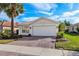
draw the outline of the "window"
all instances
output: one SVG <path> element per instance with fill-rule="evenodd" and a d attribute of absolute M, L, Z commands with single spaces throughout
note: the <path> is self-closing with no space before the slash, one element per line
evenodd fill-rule
<path fill-rule="evenodd" d="M 26 30 L 26 33 L 29 33 L 29 30 Z"/>
<path fill-rule="evenodd" d="M 29 29 L 25 26 L 23 26 L 22 29 L 22 33 L 29 33 Z"/>
<path fill-rule="evenodd" d="M 22 29 L 22 33 L 25 33 L 27 31 L 23 30 Z"/>
<path fill-rule="evenodd" d="M 29 33 L 29 30 L 22 30 L 22 33 Z"/>

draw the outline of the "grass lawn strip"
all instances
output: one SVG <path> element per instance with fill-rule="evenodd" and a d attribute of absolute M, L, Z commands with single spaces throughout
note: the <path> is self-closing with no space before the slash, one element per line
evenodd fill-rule
<path fill-rule="evenodd" d="M 79 35 L 77 34 L 78 35 L 74 34 L 70 34 L 64 33 L 64 37 L 68 39 L 68 42 L 64 42 L 58 41 L 56 44 L 56 48 L 62 48 L 68 50 L 72 50 L 79 51 Z"/>
<path fill-rule="evenodd" d="M 0 40 L 0 44 L 6 44 L 14 41 L 15 40 Z"/>

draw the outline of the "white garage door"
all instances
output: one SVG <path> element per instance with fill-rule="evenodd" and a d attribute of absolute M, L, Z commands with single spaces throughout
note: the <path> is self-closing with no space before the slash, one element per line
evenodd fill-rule
<path fill-rule="evenodd" d="M 35 36 L 56 36 L 57 31 L 58 31 L 56 27 L 57 26 L 34 26 L 32 30 L 32 35 Z"/>

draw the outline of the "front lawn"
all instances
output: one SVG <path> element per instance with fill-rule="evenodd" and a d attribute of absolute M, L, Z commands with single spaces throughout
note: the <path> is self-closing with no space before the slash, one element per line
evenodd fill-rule
<path fill-rule="evenodd" d="M 74 50 L 79 51 L 79 35 L 77 34 L 72 34 L 64 33 L 64 37 L 67 38 L 68 41 L 67 42 L 63 41 L 60 41 L 56 42 L 56 48 L 62 48 L 68 50 Z"/>
<path fill-rule="evenodd" d="M 0 40 L 0 44 L 6 44 L 14 41 L 15 40 Z"/>

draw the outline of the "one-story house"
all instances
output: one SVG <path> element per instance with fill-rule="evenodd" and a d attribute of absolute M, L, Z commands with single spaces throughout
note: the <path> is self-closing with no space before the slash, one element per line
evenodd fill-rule
<path fill-rule="evenodd" d="M 6 30 L 11 30 L 11 21 L 7 21 L 5 22 L 1 25 L 0 23 L 0 29 L 4 31 L 3 32 Z M 19 23 L 18 22 L 14 22 L 14 33 L 16 33 L 17 32 Z"/>
<path fill-rule="evenodd" d="M 58 27 L 59 23 L 53 20 L 51 20 L 47 18 L 39 18 L 39 19 L 32 21 L 23 23 L 19 25 L 19 35 L 25 35 L 38 36 L 56 36 L 58 31 Z"/>
<path fill-rule="evenodd" d="M 69 27 L 69 32 L 78 32 L 77 29 L 79 27 L 79 23 L 75 23 L 77 24 L 74 24 L 70 26 Z"/>

